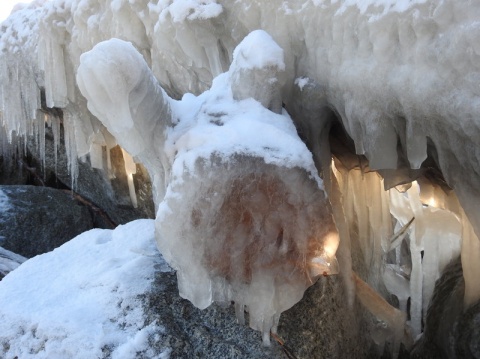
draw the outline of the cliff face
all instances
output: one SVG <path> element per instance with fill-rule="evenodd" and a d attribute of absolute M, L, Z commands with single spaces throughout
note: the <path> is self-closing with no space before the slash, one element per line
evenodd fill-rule
<path fill-rule="evenodd" d="M 288 1 L 150 1 L 56 0 L 49 2 L 38 1 L 12 14 L 2 25 L 0 45 L 0 138 L 5 159 L 22 147 L 23 136 L 34 136 L 38 144 L 40 162 L 45 162 L 45 123 L 52 128 L 56 148 L 63 132 L 73 185 L 78 175 L 78 158 L 88 158 L 92 166 L 111 174 L 111 150 L 122 145 L 131 203 L 137 203 L 138 181 L 134 181 L 138 160 L 148 169 L 154 186 L 153 198 L 161 210 L 171 209 L 163 200 L 173 179 L 172 166 L 184 150 L 200 143 L 204 133 L 190 131 L 192 124 L 198 125 L 214 79 L 229 71 L 233 101 L 256 100 L 247 110 L 265 112 L 264 118 L 287 115 L 311 153 L 325 190 L 340 239 L 337 255 L 347 301 L 352 306 L 362 282 L 351 279 L 353 270 L 380 295 L 405 312 L 415 337 L 422 332 L 435 281 L 451 259 L 461 254 L 465 289 L 462 306 L 471 306 L 480 299 L 480 240 L 480 164 L 480 47 L 480 5 L 467 1 Z M 137 57 L 146 64 L 144 70 L 133 66 L 128 73 L 115 72 L 119 65 L 96 66 L 99 78 L 112 69 L 105 91 L 87 91 L 93 77 L 78 87 L 77 76 L 82 56 L 100 42 L 116 38 L 132 42 L 137 54 L 119 51 L 116 57 L 127 63 Z M 281 51 L 283 64 L 271 63 L 261 71 L 232 71 L 231 63 L 245 58 L 249 51 L 262 61 Z M 268 32 L 278 49 L 257 41 L 234 54 L 234 50 L 249 33 L 259 28 Z M 210 100 L 208 116 L 220 127 L 236 115 Z M 151 123 L 142 134 L 131 130 L 127 116 Z M 263 140 L 265 134 L 253 125 L 246 138 Z M 128 82 L 142 71 L 145 87 Z M 275 166 L 287 167 L 288 158 L 279 156 Z M 385 311 L 375 315 L 385 322 L 392 319 Z M 304 190 L 301 185 L 293 184 L 291 192 Z M 190 134 L 182 141 L 172 133 Z M 380 342 L 392 337 L 383 332 Z M 290 146 L 278 138 L 279 147 Z M 278 70 L 276 76 L 269 75 L 272 68 Z M 222 167 L 209 166 L 213 172 Z"/>

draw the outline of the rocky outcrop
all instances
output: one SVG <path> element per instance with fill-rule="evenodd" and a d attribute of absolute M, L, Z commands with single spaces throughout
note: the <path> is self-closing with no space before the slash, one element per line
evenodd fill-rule
<path fill-rule="evenodd" d="M 349 310 L 340 278 L 335 276 L 323 277 L 314 285 L 306 291 L 303 299 L 293 307 L 282 314 L 279 325 L 277 338 L 272 337 L 270 348 L 263 346 L 261 334 L 237 323 L 234 308 L 230 303 L 224 305 L 214 304 L 204 310 L 199 310 L 188 301 L 178 296 L 176 276 L 174 272 L 157 271 L 151 290 L 142 300 L 145 306 L 146 322 L 155 322 L 166 329 L 162 334 L 150 339 L 150 345 L 159 349 L 171 348 L 170 358 L 296 358 L 300 359 L 331 358 L 379 358 L 381 353 L 375 350 L 368 324 L 368 318 L 358 306 L 353 310 Z"/>
<path fill-rule="evenodd" d="M 0 245 L 8 250 L 26 257 L 32 257 L 52 250 L 83 232 L 93 228 L 92 218 L 87 208 L 77 203 L 70 193 L 55 189 L 45 187 L 25 186 L 0 186 Z"/>
<path fill-rule="evenodd" d="M 27 259 L 10 251 L 6 250 L 1 247 L 0 248 L 0 281 L 7 274 L 15 269 L 22 263 Z"/>
<path fill-rule="evenodd" d="M 413 349 L 411 357 L 416 359 L 425 358 L 480 358 L 480 301 L 465 311 L 463 301 L 465 286 L 460 258 L 450 264 L 445 270 L 441 278 L 437 281 L 434 294 L 427 315 L 424 334 Z"/>

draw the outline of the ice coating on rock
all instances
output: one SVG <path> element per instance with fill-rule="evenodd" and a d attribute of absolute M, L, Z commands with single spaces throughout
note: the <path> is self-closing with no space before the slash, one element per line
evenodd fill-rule
<path fill-rule="evenodd" d="M 244 156 L 228 159 L 214 157 L 197 162 L 196 170 L 170 186 L 164 201 L 160 204 L 159 217 L 156 222 L 159 248 L 165 257 L 178 272 L 180 294 L 200 308 L 205 308 L 214 301 L 226 302 L 235 301 L 236 305 L 248 306 L 250 326 L 265 333 L 275 329 L 281 313 L 300 300 L 305 289 L 312 285 L 318 275 L 336 273 L 334 254 L 339 241 L 324 197 L 317 184 L 304 170 L 266 164 L 262 159 Z M 243 317 L 243 309 L 238 315 L 241 321 Z M 328 243 L 329 236 L 333 236 L 333 243 Z M 181 226 L 175 218 L 181 218 Z"/>
<path fill-rule="evenodd" d="M 283 51 L 276 51 L 264 56 L 256 54 L 252 62 L 246 51 L 241 62 L 233 62 L 228 72 L 216 78 L 211 89 L 198 97 L 186 94 L 181 101 L 173 101 L 159 87 L 142 57 L 131 44 L 116 39 L 98 44 L 81 58 L 76 80 L 91 109 L 125 149 L 147 164 L 156 187 L 166 186 L 165 198 L 157 197 L 156 235 L 159 248 L 168 262 L 177 270 L 180 295 L 202 309 L 214 302 L 236 302 L 238 321 L 243 322 L 243 308 L 248 308 L 250 327 L 264 332 L 264 343 L 269 343 L 269 331 L 275 331 L 281 313 L 300 300 L 305 290 L 321 275 L 338 273 L 335 255 L 339 239 L 311 154 L 299 138 L 287 113 L 277 114 L 264 107 L 262 99 L 269 98 L 271 102 L 279 102 L 279 92 L 262 87 L 265 72 L 276 83 L 279 70 L 283 61 Z M 238 49 L 279 49 L 271 37 L 259 30 L 246 37 Z M 243 85 L 253 93 L 245 99 L 235 99 L 235 89 Z M 245 68 L 251 74 L 246 78 L 238 78 L 237 73 Z M 150 163 L 168 170 L 162 180 L 158 180 L 161 171 Z M 263 97 L 255 99 L 259 86 Z M 127 171 L 133 171 L 134 165 L 127 163 Z"/>

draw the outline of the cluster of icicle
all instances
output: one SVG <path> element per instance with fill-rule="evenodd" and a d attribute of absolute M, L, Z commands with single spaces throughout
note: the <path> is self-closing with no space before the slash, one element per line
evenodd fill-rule
<path fill-rule="evenodd" d="M 45 165 L 45 127 L 49 127 L 53 133 L 55 161 L 61 138 L 64 138 L 69 171 L 72 179 L 72 187 L 75 187 L 78 174 L 78 158 L 84 161 L 88 158 L 93 168 L 104 169 L 109 176 L 113 174 L 110 159 L 110 150 L 117 145 L 116 140 L 95 117 L 91 116 L 86 108 L 86 102 L 79 92 L 75 80 L 75 71 L 74 59 L 68 47 L 65 26 L 67 20 L 57 7 L 55 11 L 51 9 L 63 4 L 49 3 L 43 0 L 37 0 L 15 13 L 2 23 L 2 31 L 0 35 L 0 127 L 0 145 L 6 162 L 17 156 L 20 157 L 26 152 L 27 138 L 33 138 L 36 151 L 43 165 Z M 124 151 L 125 166 L 133 206 L 137 205 L 132 175 L 137 171 L 130 155 Z M 52 111 L 52 109 L 61 109 L 61 111 Z M 105 158 L 103 149 L 107 149 Z"/>
<path fill-rule="evenodd" d="M 384 332 L 382 336 L 376 338 L 379 344 L 384 343 L 386 339 L 398 345 L 405 335 L 402 321 L 409 316 L 408 325 L 414 338 L 422 333 L 428 306 L 432 297 L 435 283 L 447 265 L 461 254 L 466 287 L 464 301 L 466 307 L 476 302 L 479 282 L 477 277 L 480 270 L 480 265 L 475 259 L 475 255 L 480 249 L 479 240 L 452 190 L 443 188 L 423 178 L 408 184 L 385 190 L 383 178 L 374 171 L 367 172 L 359 168 L 347 169 L 339 160 L 332 161 L 332 173 L 335 178 L 336 187 L 341 194 L 347 235 L 342 236 L 342 241 L 358 240 L 364 257 L 366 282 L 380 292 L 385 289 L 399 300 L 399 308 L 404 314 L 403 318 L 386 306 L 383 310 L 374 300 L 369 304 L 360 297 L 357 284 L 357 296 L 369 309 L 390 326 L 389 330 Z M 340 234 L 345 233 L 339 228 Z M 387 337 L 393 335 L 398 337 Z"/>

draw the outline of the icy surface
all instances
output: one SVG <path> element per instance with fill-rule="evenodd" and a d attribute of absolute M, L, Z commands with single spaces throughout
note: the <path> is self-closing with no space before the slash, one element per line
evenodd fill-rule
<path fill-rule="evenodd" d="M 246 37 L 236 49 L 230 71 L 215 78 L 211 89 L 198 97 L 187 93 L 180 102 L 170 99 L 156 82 L 147 65 L 131 44 L 116 39 L 100 43 L 91 51 L 82 55 L 77 80 L 89 106 L 122 146 L 144 163 L 157 166 L 147 166 L 159 194 L 165 185 L 165 198 L 157 198 L 158 210 L 156 224 L 158 246 L 168 262 L 177 270 L 180 295 L 188 299 L 199 308 L 207 308 L 213 301 L 226 302 L 235 301 L 237 308 L 248 307 L 251 327 L 262 331 L 268 343 L 270 330 L 275 331 L 281 313 L 300 300 L 304 292 L 318 275 L 337 273 L 335 254 L 339 239 L 311 154 L 298 136 L 287 112 L 275 113 L 266 108 L 273 103 L 278 103 L 278 72 L 283 70 L 283 52 L 268 34 L 258 29 Z M 245 90 L 239 98 L 235 98 L 235 88 Z M 243 322 L 243 308 L 236 313 Z M 264 87 L 265 74 L 269 85 Z"/>
<path fill-rule="evenodd" d="M 153 220 L 138 220 L 112 230 L 92 230 L 77 237 L 52 252 L 32 258 L 10 273 L 0 283 L 0 353 L 1 358 L 90 358 L 103 357 L 103 349 L 110 348 L 112 358 L 129 358 L 142 351 L 149 358 L 148 336 L 161 329 L 153 323 L 145 323 L 141 305 L 137 297 L 149 288 L 154 272 L 154 265 L 163 266 L 164 270 L 170 270 L 155 248 Z"/>

